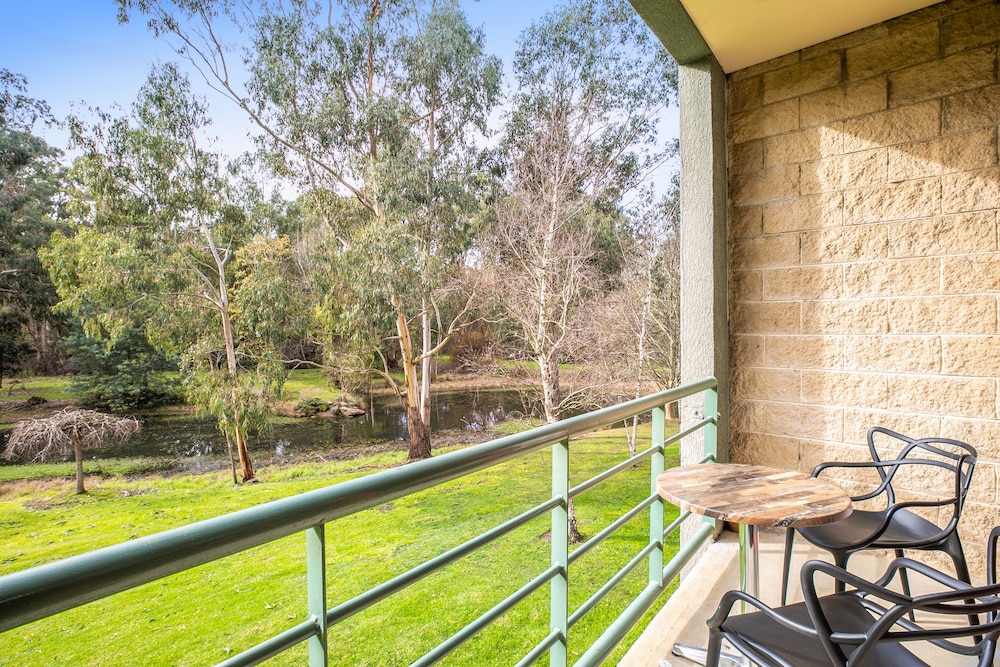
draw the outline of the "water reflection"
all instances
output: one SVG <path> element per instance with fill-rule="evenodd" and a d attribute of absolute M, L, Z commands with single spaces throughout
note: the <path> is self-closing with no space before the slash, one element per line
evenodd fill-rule
<path fill-rule="evenodd" d="M 275 456 L 280 458 L 330 450 L 345 446 L 358 446 L 376 442 L 405 441 L 407 437 L 405 412 L 396 397 L 377 395 L 367 407 L 365 416 L 352 419 L 308 418 L 280 421 L 269 434 L 253 435 L 248 439 L 248 448 L 255 457 Z M 146 419 L 142 432 L 130 441 L 88 454 L 102 458 L 140 456 L 183 458 L 190 461 L 205 457 L 228 457 L 225 437 L 216 429 L 214 421 L 185 418 Z M 431 427 L 433 432 L 454 429 L 478 432 L 504 421 L 509 414 L 531 412 L 525 406 L 520 392 L 513 390 L 493 390 L 476 392 L 443 392 L 432 395 L 431 408 Z"/>

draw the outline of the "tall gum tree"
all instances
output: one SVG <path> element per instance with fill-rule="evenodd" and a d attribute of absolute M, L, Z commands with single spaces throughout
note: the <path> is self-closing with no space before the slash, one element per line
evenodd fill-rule
<path fill-rule="evenodd" d="M 486 119 L 499 94 L 500 62 L 485 54 L 482 31 L 473 30 L 454 2 L 417 0 L 344 0 L 319 3 L 300 0 L 246 4 L 192 0 L 118 0 L 122 21 L 137 13 L 145 15 L 154 33 L 169 38 L 215 89 L 241 109 L 261 129 L 261 141 L 277 174 L 293 177 L 304 188 L 355 198 L 368 216 L 360 237 L 324 246 L 341 255 L 332 265 L 348 262 L 367 276 L 360 285 L 373 287 L 362 299 L 368 308 L 336 308 L 354 315 L 347 323 L 365 331 L 373 328 L 367 310 L 380 322 L 386 318 L 374 306 L 389 309 L 404 374 L 402 386 L 385 373 L 407 410 L 410 460 L 430 457 L 429 403 L 431 375 L 430 362 L 465 320 L 470 302 L 447 297 L 471 238 L 470 220 L 476 206 L 469 175 L 475 151 L 473 136 L 484 131 Z M 234 25 L 251 40 L 239 62 L 231 62 L 238 49 L 219 37 Z M 239 82 L 237 69 L 246 74 Z"/>
<path fill-rule="evenodd" d="M 74 211 L 79 215 L 72 236 L 56 235 L 43 257 L 63 299 L 59 308 L 83 320 L 86 330 L 110 332 L 112 339 L 131 322 L 142 321 L 153 345 L 181 355 L 189 395 L 202 409 L 218 419 L 219 426 L 236 450 L 242 482 L 254 480 L 255 472 L 247 446 L 247 431 L 264 425 L 269 404 L 280 392 L 284 369 L 266 354 L 278 333 L 246 326 L 273 317 L 273 322 L 293 323 L 297 318 L 285 318 L 293 290 L 280 287 L 266 258 L 273 253 L 290 257 L 286 240 L 267 234 L 267 220 L 258 215 L 257 194 L 253 186 L 239 186 L 218 155 L 202 147 L 208 120 L 205 103 L 192 95 L 187 79 L 171 64 L 153 69 L 129 116 L 114 118 L 104 113 L 92 127 L 75 120 L 74 135 L 85 153 L 74 163 Z M 253 282 L 259 279 L 268 285 L 268 298 L 260 298 Z M 267 268 L 260 275 L 247 268 L 260 265 Z M 249 302 L 236 297 L 249 293 Z"/>
<path fill-rule="evenodd" d="M 673 144 L 657 141 L 658 123 L 676 91 L 676 66 L 624 1 L 575 0 L 548 14 L 521 34 L 514 66 L 517 87 L 501 148 L 507 171 L 508 194 L 498 202 L 486 264 L 495 276 L 494 303 L 537 363 L 547 420 L 557 421 L 569 402 L 560 380 L 559 366 L 573 355 L 573 345 L 587 342 L 579 334 L 588 316 L 588 303 L 604 289 L 607 271 L 602 260 L 601 230 L 615 215 L 623 196 L 637 187 L 673 154 Z"/>
<path fill-rule="evenodd" d="M 30 370 L 50 375 L 60 370 L 59 337 L 60 323 L 50 310 L 58 299 L 51 281 L 37 258 L 37 250 L 48 242 L 49 236 L 64 223 L 61 193 L 63 172 L 59 163 L 60 153 L 35 134 L 38 125 L 51 125 L 56 122 L 47 103 L 27 96 L 28 83 L 25 77 L 0 68 L 0 330 L 0 381 L 4 369 L 22 366 L 22 360 L 30 362 Z M 35 358 L 29 360 L 27 352 L 33 348 Z"/>

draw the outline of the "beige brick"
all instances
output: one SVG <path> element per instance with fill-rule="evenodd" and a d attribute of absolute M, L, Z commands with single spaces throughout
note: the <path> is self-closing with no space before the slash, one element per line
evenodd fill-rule
<path fill-rule="evenodd" d="M 990 26 L 994 28 L 1000 25 L 1000 4 L 989 2 L 973 9 L 950 16 L 942 21 L 942 44 L 943 52 L 948 54 L 969 49 L 998 41 L 996 30 L 983 29 Z"/>
<path fill-rule="evenodd" d="M 904 334 L 962 334 L 969 335 L 997 333 L 997 305 L 995 296 L 947 296 L 943 297 L 923 297 L 891 299 L 889 305 L 889 319 L 892 332 Z"/>
<path fill-rule="evenodd" d="M 852 32 L 846 35 L 828 40 L 802 50 L 802 58 L 815 57 L 828 52 L 845 50 L 862 44 L 885 39 L 890 35 L 889 23 L 883 22 L 870 27 Z"/>
<path fill-rule="evenodd" d="M 941 177 L 942 185 L 942 209 L 944 213 L 956 213 L 1000 208 L 1000 166 L 988 169 L 946 175 Z"/>
<path fill-rule="evenodd" d="M 882 148 L 853 153 L 804 163 L 801 168 L 801 190 L 803 194 L 810 194 L 873 186 L 884 186 L 888 181 L 888 149 Z"/>
<path fill-rule="evenodd" d="M 841 441 L 843 433 L 843 409 L 793 403 L 768 403 L 764 404 L 764 432 L 768 434 L 829 441 Z"/>
<path fill-rule="evenodd" d="M 763 206 L 763 231 L 769 234 L 820 229 L 844 225 L 843 208 L 843 193 L 833 192 L 815 195 L 801 196 L 793 199 L 777 202 L 770 202 Z"/>
<path fill-rule="evenodd" d="M 942 289 L 945 294 L 963 295 L 986 292 L 1000 292 L 1000 253 L 989 253 L 950 257 L 944 257 L 942 267 Z"/>
<path fill-rule="evenodd" d="M 765 270 L 764 275 L 764 300 L 782 300 L 828 298 L 839 298 L 843 291 L 843 271 L 841 266 L 813 266 L 811 267 L 793 267 Z"/>
<path fill-rule="evenodd" d="M 840 154 L 843 141 L 842 133 L 832 131 L 826 128 L 813 127 L 806 129 L 774 136 L 764 140 L 765 148 L 765 166 L 769 168 L 780 165 L 793 164 L 814 160 L 817 155 Z"/>
<path fill-rule="evenodd" d="M 732 368 L 763 366 L 765 337 L 761 335 L 753 335 L 737 334 L 731 336 L 730 345 L 730 363 Z"/>
<path fill-rule="evenodd" d="M 763 300 L 763 272 L 759 270 L 751 271 L 735 271 L 730 277 L 729 287 L 731 300 L 736 301 L 759 301 Z"/>
<path fill-rule="evenodd" d="M 804 60 L 784 68 L 765 73 L 763 77 L 763 95 L 765 105 L 832 87 L 840 82 L 842 74 L 841 52 L 833 52 L 808 60 Z"/>
<path fill-rule="evenodd" d="M 940 293 L 941 277 L 941 260 L 937 258 L 921 259 L 869 262 L 851 264 L 844 266 L 844 295 L 850 297 L 862 297 L 916 295 L 931 295 Z"/>
<path fill-rule="evenodd" d="M 800 374 L 799 370 L 757 368 L 734 369 L 732 376 L 733 397 L 744 399 L 751 399 L 795 402 L 800 400 Z"/>
<path fill-rule="evenodd" d="M 976 448 L 981 458 L 993 461 L 1000 461 L 1000 421 L 994 420 L 972 419 L 964 419 L 948 417 L 944 419 L 942 428 L 941 436 L 965 442 Z"/>
<path fill-rule="evenodd" d="M 934 100 L 906 107 L 891 109 L 844 121 L 844 151 L 848 153 L 879 148 L 934 138 L 939 135 L 941 122 L 941 102 Z"/>
<path fill-rule="evenodd" d="M 763 171 L 732 175 L 730 179 L 732 200 L 735 205 L 761 204 L 771 201 L 791 198 L 799 194 L 799 165 L 788 165 L 769 169 Z"/>
<path fill-rule="evenodd" d="M 828 125 L 833 122 L 865 115 L 888 109 L 888 86 L 886 77 L 877 77 L 862 81 L 850 82 L 825 90 L 803 96 L 800 101 L 800 123 L 802 127 L 811 127 L 817 125 Z"/>
<path fill-rule="evenodd" d="M 763 171 L 764 167 L 764 140 L 756 140 L 733 145 L 730 153 L 729 168 L 731 174 L 740 174 L 754 172 Z"/>
<path fill-rule="evenodd" d="M 996 83 L 997 50 L 995 46 L 966 51 L 890 74 L 889 79 L 889 108 L 907 105 L 922 101 L 991 85 Z"/>
<path fill-rule="evenodd" d="M 943 101 L 943 131 L 947 133 L 958 132 L 993 127 L 1000 124 L 1000 84 L 947 97 Z"/>
<path fill-rule="evenodd" d="M 889 409 L 953 416 L 960 416 L 992 419 L 996 417 L 996 380 L 991 380 L 935 376 L 889 375 L 888 379 L 889 385 Z"/>
<path fill-rule="evenodd" d="M 937 23 L 928 23 L 892 35 L 886 38 L 860 45 L 846 50 L 846 71 L 849 79 L 862 79 L 921 63 L 936 57 L 939 52 L 939 29 Z"/>
<path fill-rule="evenodd" d="M 849 336 L 844 339 L 844 368 L 852 370 L 921 373 L 936 373 L 941 370 L 942 358 L 942 344 L 939 336 L 893 336 Z"/>
<path fill-rule="evenodd" d="M 880 408 L 887 408 L 888 394 L 888 383 L 885 375 L 847 372 L 823 371 L 803 371 L 801 377 L 801 400 L 806 403 L 830 406 Z"/>
<path fill-rule="evenodd" d="M 799 235 L 793 233 L 764 236 L 734 241 L 731 246 L 731 265 L 734 270 L 746 270 L 756 268 L 764 268 L 794 265 L 799 263 L 800 251 L 799 247 L 800 243 Z"/>
<path fill-rule="evenodd" d="M 729 76 L 734 79 L 739 80 L 756 76 L 775 70 L 787 67 L 799 61 L 801 58 L 800 52 L 795 52 L 782 56 L 736 71 Z"/>
<path fill-rule="evenodd" d="M 834 444 L 819 442 L 804 442 L 800 450 L 801 462 L 801 469 L 805 472 L 811 472 L 813 468 L 822 463 L 833 462 L 867 462 L 871 460 L 867 447 L 861 447 L 856 445 Z M 822 475 L 829 479 L 839 479 L 843 474 L 839 471 L 827 470 Z M 845 423 L 845 429 L 850 427 Z"/>
<path fill-rule="evenodd" d="M 951 173 L 982 169 L 996 166 L 997 160 L 996 129 L 991 129 L 953 135 L 939 139 L 894 147 L 888 150 L 889 162 L 889 181 L 911 180 Z"/>
<path fill-rule="evenodd" d="M 846 409 L 845 414 L 845 442 L 861 444 L 866 444 L 867 430 L 873 426 L 881 426 L 905 435 L 916 438 L 936 436 L 940 434 L 941 424 L 941 417 L 920 413 L 904 413 L 865 409 Z"/>
<path fill-rule="evenodd" d="M 762 404 L 758 401 L 754 401 L 734 399 L 731 408 L 731 426 L 733 431 L 747 433 L 760 433 L 763 429 L 764 419 L 763 415 L 764 411 Z"/>
<path fill-rule="evenodd" d="M 739 239 L 756 237 L 762 235 L 763 231 L 763 213 L 764 207 L 761 205 L 752 205 L 748 206 L 735 206 L 731 208 L 729 228 L 733 238 Z"/>
<path fill-rule="evenodd" d="M 827 229 L 803 233 L 801 239 L 801 260 L 804 265 L 879 259 L 887 258 L 888 253 L 888 235 L 884 225 L 861 225 L 855 226 Z"/>
<path fill-rule="evenodd" d="M 729 85 L 728 107 L 731 112 L 740 112 L 754 109 L 763 105 L 763 76 L 744 77 L 730 77 Z"/>
<path fill-rule="evenodd" d="M 729 118 L 731 137 L 734 142 L 739 143 L 776 135 L 795 130 L 799 128 L 798 110 L 798 100 L 793 99 L 743 112 L 731 114 Z"/>
<path fill-rule="evenodd" d="M 958 375 L 995 378 L 1000 377 L 1000 336 L 949 336 L 943 338 L 943 374 Z"/>
<path fill-rule="evenodd" d="M 800 304 L 796 302 L 738 303 L 731 304 L 731 325 L 733 333 L 741 334 L 764 333 L 798 333 L 800 329 Z"/>
<path fill-rule="evenodd" d="M 994 526 L 995 522 L 997 494 L 997 473 L 996 466 L 986 462 L 985 458 L 980 458 L 974 471 L 967 498 L 967 507 L 976 504 L 986 504 L 990 506 L 994 517 Z M 982 535 L 988 535 L 992 527 L 980 535 L 979 540 Z"/>
<path fill-rule="evenodd" d="M 920 180 L 895 183 L 884 186 L 845 191 L 845 221 L 851 224 L 900 220 L 928 217 L 939 214 L 942 207 L 942 185 L 940 179 L 931 178 Z"/>
<path fill-rule="evenodd" d="M 996 217 L 993 212 L 953 215 L 893 223 L 888 225 L 889 247 L 889 257 L 923 257 L 997 250 Z"/>
<path fill-rule="evenodd" d="M 884 299 L 842 299 L 844 300 L 803 302 L 802 307 L 802 333 L 843 334 L 882 334 L 888 332 L 888 309 Z"/>
<path fill-rule="evenodd" d="M 772 335 L 765 338 L 764 365 L 773 368 L 811 368 L 838 369 L 842 367 L 843 351 L 842 337 L 830 336 Z"/>
<path fill-rule="evenodd" d="M 731 455 L 733 462 L 768 466 L 788 470 L 798 469 L 798 464 L 800 444 L 798 439 L 777 436 L 757 432 L 753 433 L 736 433 L 732 439 Z"/>

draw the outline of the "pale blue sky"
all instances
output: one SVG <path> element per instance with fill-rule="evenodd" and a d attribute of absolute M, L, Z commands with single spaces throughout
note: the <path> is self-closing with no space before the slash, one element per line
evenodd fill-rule
<path fill-rule="evenodd" d="M 155 38 L 140 18 L 122 26 L 117 21 L 115 3 L 111 0 L 0 0 L 0 67 L 28 77 L 30 96 L 47 101 L 59 119 L 85 104 L 111 111 L 116 103 L 124 111 L 133 101 L 152 64 L 158 62 L 180 61 L 165 40 Z M 501 57 L 508 68 L 514 52 L 516 39 L 521 30 L 558 4 L 556 0 L 482 0 L 478 2 L 462 1 L 471 24 L 485 28 L 488 52 Z M 216 118 L 214 133 L 219 135 L 224 152 L 233 157 L 246 147 L 245 136 L 249 126 L 229 102 L 205 90 L 213 114 Z M 65 133 L 57 130 L 41 131 L 51 143 L 63 148 Z M 198 74 L 191 71 L 192 82 L 197 82 Z"/>

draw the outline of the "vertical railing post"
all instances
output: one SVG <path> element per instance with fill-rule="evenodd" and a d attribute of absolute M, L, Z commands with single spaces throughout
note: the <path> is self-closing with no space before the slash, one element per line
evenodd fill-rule
<path fill-rule="evenodd" d="M 307 592 L 308 612 L 320 628 L 318 634 L 311 637 L 308 642 L 309 660 L 309 667 L 327 667 L 328 663 L 327 637 L 326 574 L 325 540 L 325 525 L 313 526 L 306 530 Z"/>
<path fill-rule="evenodd" d="M 703 401 L 703 417 L 712 421 L 704 426 L 704 456 L 710 456 L 718 463 L 718 390 L 716 386 L 705 390 Z M 721 531 L 721 522 L 707 516 L 702 518 L 703 524 L 709 524 L 714 526 L 717 534 Z"/>
<path fill-rule="evenodd" d="M 712 421 L 704 427 L 704 456 L 711 456 L 717 460 L 718 450 L 718 390 L 716 386 L 715 388 L 706 389 L 704 393 L 703 414 L 706 419 L 711 419 Z"/>
<path fill-rule="evenodd" d="M 568 599 L 569 513 L 569 439 L 553 444 L 552 457 L 552 490 L 553 498 L 562 498 L 564 502 L 552 510 L 551 535 L 551 564 L 561 568 L 561 573 L 552 579 L 550 587 L 550 631 L 561 633 L 561 639 L 550 648 L 550 667 L 566 667 L 568 652 Z"/>
<path fill-rule="evenodd" d="M 650 493 L 657 498 L 650 507 L 650 544 L 658 544 L 657 548 L 649 554 L 649 582 L 662 588 L 664 549 L 663 543 L 664 521 L 664 500 L 658 496 L 656 481 L 658 475 L 664 470 L 665 462 L 664 450 L 665 436 L 665 424 L 666 412 L 665 407 L 657 407 L 652 410 L 652 447 L 656 449 L 650 460 L 651 473 L 650 482 Z"/>

